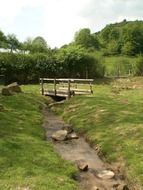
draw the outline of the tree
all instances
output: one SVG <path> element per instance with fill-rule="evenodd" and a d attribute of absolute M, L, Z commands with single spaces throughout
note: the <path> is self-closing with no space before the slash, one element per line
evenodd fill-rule
<path fill-rule="evenodd" d="M 56 60 L 58 71 L 57 75 L 60 77 L 75 78 L 87 78 L 91 77 L 91 78 L 96 76 L 97 78 L 100 74 L 101 77 L 101 66 L 97 58 L 91 54 L 87 52 L 87 50 L 81 46 L 73 44 L 70 45 L 60 49 L 56 54 Z M 102 70 L 103 72 L 103 69 Z"/>
<path fill-rule="evenodd" d="M 38 36 L 38 37 L 35 38 L 32 42 L 32 47 L 31 52 L 34 53 L 38 52 L 39 53 L 45 53 L 49 50 L 48 49 L 47 43 L 43 37 Z"/>
<path fill-rule="evenodd" d="M 6 46 L 7 42 L 6 37 L 2 31 L 0 31 L 0 48 L 6 48 Z"/>
<path fill-rule="evenodd" d="M 15 49 L 16 52 L 19 48 L 20 49 L 21 44 L 20 43 L 14 34 L 9 34 L 7 37 L 7 44 L 8 50 L 9 48 L 12 53 Z"/>
<path fill-rule="evenodd" d="M 21 48 L 24 52 L 24 54 L 27 50 L 29 53 L 32 49 L 32 40 L 33 42 L 32 38 L 27 38 L 27 40 L 22 43 L 22 47 Z"/>
<path fill-rule="evenodd" d="M 74 40 L 76 45 L 80 45 L 85 48 L 93 48 L 97 49 L 99 48 L 99 44 L 98 40 L 95 35 L 92 35 L 90 31 L 91 30 L 87 28 L 83 28 L 85 29 L 82 29 L 78 32 L 75 33 L 75 38 Z"/>

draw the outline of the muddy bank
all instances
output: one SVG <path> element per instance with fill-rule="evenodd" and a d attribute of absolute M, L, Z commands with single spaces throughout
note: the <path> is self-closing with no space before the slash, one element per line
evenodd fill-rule
<path fill-rule="evenodd" d="M 60 155 L 63 159 L 69 160 L 76 164 L 78 160 L 85 160 L 88 164 L 88 171 L 84 172 L 79 172 L 79 176 L 77 176 L 77 179 L 80 185 L 81 189 L 86 190 L 97 190 L 95 189 L 104 190 L 122 190 L 125 188 L 121 188 L 124 186 L 125 182 L 115 173 L 114 177 L 109 179 L 105 178 L 101 178 L 97 175 L 102 171 L 109 170 L 109 164 L 108 166 L 101 160 L 97 154 L 97 152 L 92 148 L 90 146 L 85 140 L 82 136 L 77 139 L 68 140 L 62 141 L 53 141 L 51 137 L 53 133 L 61 129 L 62 129 L 65 124 L 63 120 L 52 112 L 46 107 L 43 110 L 44 117 L 44 121 L 43 125 L 46 131 L 46 139 L 53 142 L 53 144 L 56 150 Z"/>

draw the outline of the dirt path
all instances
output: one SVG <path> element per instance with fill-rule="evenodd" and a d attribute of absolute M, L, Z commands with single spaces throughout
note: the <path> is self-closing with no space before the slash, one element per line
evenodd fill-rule
<path fill-rule="evenodd" d="M 54 146 L 57 151 L 61 156 L 64 159 L 69 160 L 75 163 L 76 163 L 77 160 L 84 159 L 88 163 L 89 169 L 87 172 L 80 172 L 79 175 L 78 180 L 82 189 L 87 190 L 96 190 L 96 186 L 97 187 L 101 190 L 117 190 L 118 183 L 119 184 L 123 184 L 123 180 L 122 182 L 117 176 L 112 179 L 102 179 L 98 177 L 97 178 L 97 173 L 103 170 L 106 170 L 107 168 L 106 164 L 100 159 L 95 150 L 91 148 L 87 142 L 81 137 L 77 139 L 70 140 L 64 141 L 53 141 L 52 140 L 51 135 L 58 130 L 60 130 L 64 125 L 65 124 L 63 120 L 50 111 L 48 108 L 44 108 L 43 112 L 44 114 L 44 124 L 43 124 L 46 131 L 46 139 L 52 141 L 53 143 Z"/>

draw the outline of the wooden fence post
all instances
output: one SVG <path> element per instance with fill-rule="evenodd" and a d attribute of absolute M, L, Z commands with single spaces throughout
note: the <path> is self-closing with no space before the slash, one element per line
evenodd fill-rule
<path fill-rule="evenodd" d="M 90 82 L 90 90 L 93 95 L 92 85 Z"/>
<path fill-rule="evenodd" d="M 54 79 L 54 94 L 56 97 L 56 79 Z"/>
<path fill-rule="evenodd" d="M 71 96 L 70 87 L 70 80 L 68 80 L 68 98 L 69 100 Z"/>
<path fill-rule="evenodd" d="M 44 95 L 44 81 L 42 77 L 41 81 L 41 85 L 42 95 Z"/>

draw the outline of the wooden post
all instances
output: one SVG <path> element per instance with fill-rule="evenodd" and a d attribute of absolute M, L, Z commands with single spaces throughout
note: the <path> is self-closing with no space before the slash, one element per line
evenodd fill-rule
<path fill-rule="evenodd" d="M 71 96 L 70 87 L 70 80 L 68 80 L 68 98 L 69 100 Z"/>
<path fill-rule="evenodd" d="M 92 85 L 90 82 L 90 90 L 93 95 Z"/>
<path fill-rule="evenodd" d="M 41 85 L 42 95 L 44 95 L 44 81 L 42 77 L 41 81 Z"/>
<path fill-rule="evenodd" d="M 56 79 L 54 79 L 54 94 L 56 97 Z"/>

